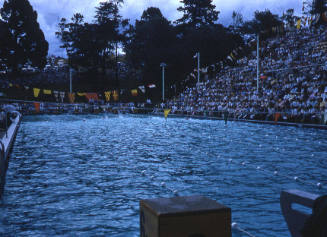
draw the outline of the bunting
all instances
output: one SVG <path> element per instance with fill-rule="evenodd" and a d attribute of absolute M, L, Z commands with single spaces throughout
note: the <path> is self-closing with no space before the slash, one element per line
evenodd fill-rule
<path fill-rule="evenodd" d="M 68 93 L 69 102 L 72 103 L 74 103 L 75 99 L 75 93 Z"/>
<path fill-rule="evenodd" d="M 65 96 L 65 92 L 58 92 L 60 93 L 60 97 L 61 103 L 63 103 Z"/>
<path fill-rule="evenodd" d="M 98 96 L 97 93 L 85 93 L 85 97 L 90 101 L 90 100 L 97 101 L 98 100 Z"/>
<path fill-rule="evenodd" d="M 43 94 L 50 95 L 52 94 L 51 90 L 43 89 Z"/>
<path fill-rule="evenodd" d="M 117 91 L 115 90 L 114 89 L 113 94 L 114 101 L 118 101 L 119 100 L 119 96 Z"/>
<path fill-rule="evenodd" d="M 143 95 L 145 92 L 145 88 L 146 87 L 142 86 L 137 87 L 142 91 Z"/>
<path fill-rule="evenodd" d="M 34 97 L 38 97 L 39 95 L 40 89 L 38 88 L 33 88 L 34 96 Z"/>
<path fill-rule="evenodd" d="M 296 24 L 296 28 L 299 29 L 301 28 L 301 19 L 299 19 Z"/>
<path fill-rule="evenodd" d="M 111 91 L 108 91 L 104 92 L 105 96 L 107 102 L 110 101 Z"/>
<path fill-rule="evenodd" d="M 138 95 L 138 93 L 137 89 L 132 89 L 131 92 L 132 96 L 134 96 L 134 97 Z"/>
<path fill-rule="evenodd" d="M 53 92 L 56 100 L 56 102 L 58 102 L 59 94 L 59 92 L 57 91 L 55 91 Z"/>
<path fill-rule="evenodd" d="M 164 109 L 164 115 L 165 119 L 167 119 L 169 112 L 170 114 L 171 109 Z"/>
<path fill-rule="evenodd" d="M 34 102 L 35 111 L 38 113 L 40 112 L 40 103 L 36 102 Z"/>

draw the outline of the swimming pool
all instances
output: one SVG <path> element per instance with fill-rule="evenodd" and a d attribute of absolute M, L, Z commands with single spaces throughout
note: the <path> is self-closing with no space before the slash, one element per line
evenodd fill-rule
<path fill-rule="evenodd" d="M 23 119 L 11 157 L 7 174 L 7 181 L 0 209 L 0 229 L 2 234 L 19 236 L 34 235 L 82 235 L 139 236 L 139 200 L 160 197 L 172 197 L 174 191 L 181 195 L 204 195 L 232 208 L 232 220 L 256 236 L 290 236 L 280 210 L 279 201 L 280 190 L 294 188 L 323 195 L 326 189 L 319 189 L 314 185 L 318 182 L 327 183 L 327 155 L 326 131 L 300 128 L 232 122 L 225 126 L 223 121 L 200 120 L 177 118 L 169 118 L 129 115 L 45 115 L 43 116 L 28 116 Z M 243 236 L 235 230 L 232 236 Z M 295 176 L 299 177 L 300 182 L 293 181 Z M 273 176 L 276 169 L 280 175 Z"/>

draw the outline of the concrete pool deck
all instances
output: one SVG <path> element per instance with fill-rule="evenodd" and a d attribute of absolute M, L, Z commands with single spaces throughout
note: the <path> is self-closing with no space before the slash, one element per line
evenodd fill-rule
<path fill-rule="evenodd" d="M 290 122 L 277 122 L 273 121 L 255 120 L 239 119 L 229 118 L 228 121 L 229 122 L 235 121 L 240 122 L 254 123 L 261 124 L 275 125 L 286 126 L 290 126 L 302 128 L 311 128 L 327 130 L 327 125 L 317 124 L 294 123 Z M 168 117 L 185 118 L 201 119 L 218 120 L 224 120 L 223 118 L 206 116 L 196 115 L 185 115 L 173 114 L 169 114 Z M 155 115 L 160 115 L 158 114 L 152 114 Z"/>
<path fill-rule="evenodd" d="M 5 180 L 6 172 L 7 171 L 10 152 L 13 146 L 18 130 L 22 117 L 21 115 L 17 115 L 17 116 L 9 127 L 7 131 L 7 136 L 5 131 L 1 131 L 0 136 L 1 140 L 0 141 L 0 197 L 2 196 L 3 190 L 5 184 Z"/>

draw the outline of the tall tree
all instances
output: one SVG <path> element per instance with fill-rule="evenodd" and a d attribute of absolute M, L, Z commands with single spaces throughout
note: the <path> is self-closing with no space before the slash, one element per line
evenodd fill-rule
<path fill-rule="evenodd" d="M 245 33 L 255 34 L 259 34 L 264 37 L 268 37 L 271 36 L 273 27 L 280 27 L 283 25 L 281 20 L 278 15 L 272 14 L 269 9 L 264 11 L 256 11 L 254 15 L 254 19 L 250 21 L 245 22 L 242 27 L 242 31 Z"/>
<path fill-rule="evenodd" d="M 37 21 L 37 12 L 34 11 L 28 0 L 5 0 L 3 6 L 0 10 L 0 13 L 4 23 L 7 24 L 10 34 L 6 36 L 11 43 L 9 45 L 10 49 L 10 53 L 5 60 L 9 69 L 14 72 L 19 72 L 25 63 L 29 63 L 33 66 L 43 69 L 46 63 L 46 57 L 48 53 L 48 43 L 45 39 L 44 35 Z"/>
<path fill-rule="evenodd" d="M 68 23 L 66 19 L 62 18 L 59 24 L 59 30 L 56 34 L 63 44 L 59 47 L 67 49 L 65 50 L 69 58 L 69 64 L 74 68 L 81 66 L 85 68 L 91 69 L 97 66 L 97 53 L 99 48 L 97 38 L 97 24 L 92 24 L 84 23 L 84 17 L 80 13 L 76 13 L 71 19 L 71 22 Z"/>
<path fill-rule="evenodd" d="M 326 11 L 327 11 L 327 2 L 324 0 L 315 0 L 312 5 L 312 9 L 311 13 L 314 14 L 320 14 Z"/>
<path fill-rule="evenodd" d="M 125 39 L 125 34 L 124 36 L 123 30 L 128 24 L 128 20 L 123 18 L 119 13 L 119 9 L 123 3 L 123 0 L 108 0 L 104 2 L 100 2 L 100 6 L 96 8 L 96 14 L 95 18 L 98 25 L 98 33 L 100 41 L 101 53 L 103 60 L 101 61 L 105 62 L 107 58 L 108 60 L 108 55 L 114 52 L 115 58 L 115 62 L 113 65 L 115 72 L 116 82 L 116 86 L 118 86 L 118 48 Z M 103 63 L 103 68 L 105 67 L 105 63 Z"/>
<path fill-rule="evenodd" d="M 7 69 L 7 65 L 11 65 L 13 63 L 9 61 L 13 58 L 10 57 L 11 54 L 10 53 L 14 46 L 14 41 L 11 34 L 9 30 L 8 24 L 0 19 L 0 70 L 5 70 Z"/>
<path fill-rule="evenodd" d="M 177 24 L 188 25 L 193 27 L 198 28 L 205 25 L 213 25 L 218 19 L 219 11 L 215 10 L 216 6 L 212 4 L 212 0 L 182 0 L 180 1 L 184 6 L 179 7 L 177 10 L 183 13 L 182 17 L 176 21 Z"/>
<path fill-rule="evenodd" d="M 298 19 L 300 19 L 299 17 L 295 16 L 294 15 L 294 9 L 288 9 L 286 12 L 285 11 L 281 17 L 281 20 L 290 27 L 295 27 L 295 23 L 296 23 Z"/>
<path fill-rule="evenodd" d="M 140 20 L 136 20 L 135 26 L 130 26 L 129 34 L 129 38 L 125 45 L 126 56 L 131 67 L 142 72 L 142 83 L 148 84 L 151 83 L 161 86 L 160 62 L 164 62 L 169 65 L 171 71 L 172 60 L 175 58 L 175 53 L 174 46 L 175 48 L 176 35 L 173 27 L 169 21 L 164 17 L 159 8 L 150 7 L 143 12 Z M 173 77 L 167 76 L 166 84 L 170 83 L 169 79 Z"/>
<path fill-rule="evenodd" d="M 234 29 L 238 29 L 242 26 L 244 22 L 243 21 L 243 15 L 241 13 L 234 11 L 233 10 L 232 17 L 233 23 L 233 27 Z"/>

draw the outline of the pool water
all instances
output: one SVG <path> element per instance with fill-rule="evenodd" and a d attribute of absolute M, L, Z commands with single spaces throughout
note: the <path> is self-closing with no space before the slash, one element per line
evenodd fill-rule
<path fill-rule="evenodd" d="M 129 115 L 44 115 L 42 116 L 28 116 L 24 118 L 17 136 L 8 169 L 4 194 L 0 206 L 0 233 L 6 236 L 96 235 L 115 236 L 139 236 L 139 200 L 161 197 L 171 197 L 177 192 L 180 196 L 197 195 L 204 195 L 232 208 L 232 221 L 256 236 L 290 236 L 280 210 L 279 196 L 282 189 L 298 189 L 319 194 L 326 194 L 327 166 L 327 156 L 326 131 L 301 128 L 233 122 L 226 124 L 222 121 L 184 119 Z M 315 186 L 318 181 L 326 185 L 321 190 Z M 233 230 L 233 236 L 243 236 L 240 232 Z M 280 175 L 273 175 L 276 169 Z M 299 181 L 294 180 L 295 176 L 299 177 Z"/>

